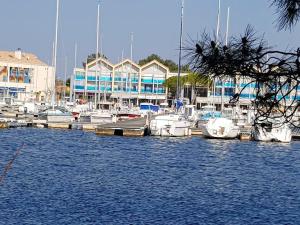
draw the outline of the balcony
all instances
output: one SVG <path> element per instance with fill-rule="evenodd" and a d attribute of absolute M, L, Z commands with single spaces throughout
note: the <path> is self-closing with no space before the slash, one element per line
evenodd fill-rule
<path fill-rule="evenodd" d="M 84 90 L 86 88 L 82 85 L 75 85 L 75 90 Z"/>
<path fill-rule="evenodd" d="M 85 80 L 85 76 L 83 75 L 76 75 L 75 78 L 75 80 Z"/>

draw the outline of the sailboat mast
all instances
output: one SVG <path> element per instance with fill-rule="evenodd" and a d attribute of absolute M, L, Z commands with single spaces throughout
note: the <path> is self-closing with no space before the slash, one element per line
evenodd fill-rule
<path fill-rule="evenodd" d="M 70 101 L 72 101 L 72 103 L 75 99 L 75 91 L 72 91 L 75 89 L 74 82 L 74 81 L 76 77 L 76 73 L 75 69 L 77 68 L 77 43 L 75 43 L 74 56 L 74 69 L 75 67 L 72 78 L 70 81 Z"/>
<path fill-rule="evenodd" d="M 58 33 L 58 26 L 59 14 L 59 10 L 60 0 L 57 0 L 56 15 L 56 27 L 55 34 L 54 51 L 54 58 L 53 62 L 54 72 L 54 88 L 52 96 L 52 103 L 53 107 L 54 107 L 56 95 L 55 83 L 56 81 L 56 75 L 57 59 L 57 49 Z"/>
<path fill-rule="evenodd" d="M 184 0 L 182 0 L 181 5 L 181 14 L 180 31 L 180 38 L 179 55 L 178 69 L 177 84 L 177 88 L 176 95 L 176 99 L 179 99 L 181 96 L 180 77 L 181 71 L 181 62 L 182 46 L 183 37 L 182 39 L 183 34 L 182 36 L 183 30 L 183 24 L 184 8 Z"/>
<path fill-rule="evenodd" d="M 218 9 L 217 24 L 216 39 L 216 44 L 218 44 L 219 40 L 220 25 L 220 14 L 221 4 L 221 0 L 219 0 Z"/>
<path fill-rule="evenodd" d="M 219 2 L 218 7 L 217 23 L 216 38 L 216 45 L 220 44 L 219 43 L 219 38 L 220 22 L 220 14 L 221 4 L 221 0 L 217 1 Z M 215 81 L 216 81 L 214 77 L 213 80 L 213 92 L 212 105 L 215 106 L 215 102 L 216 86 Z M 222 96 L 221 97 L 222 99 Z"/>
<path fill-rule="evenodd" d="M 96 81 L 97 83 L 97 74 L 98 76 L 98 85 L 97 84 L 96 87 L 98 86 L 98 89 L 95 93 L 95 109 L 97 106 L 97 93 L 98 91 L 98 95 L 99 101 L 101 97 L 100 96 L 101 83 L 100 78 L 100 74 L 97 73 L 98 72 L 98 68 L 99 48 L 99 35 L 100 31 L 99 27 L 100 23 L 99 21 L 100 15 L 100 1 L 98 1 L 97 10 L 97 19 L 96 36 L 96 62 L 95 66 L 96 70 Z M 100 56 L 101 58 L 101 55 Z"/>
<path fill-rule="evenodd" d="M 225 43 L 226 47 L 228 44 L 229 28 L 229 23 L 230 11 L 230 7 L 228 7 L 227 12 L 227 19 L 226 28 Z M 223 100 L 224 92 L 224 85 L 222 80 L 221 84 L 222 82 L 221 97 L 221 111 L 223 111 L 224 107 L 224 98 Z"/>
<path fill-rule="evenodd" d="M 131 62 L 129 78 L 129 96 L 130 94 L 129 101 L 129 106 L 131 106 L 131 97 L 132 81 L 132 76 L 131 78 L 132 73 L 132 69 L 133 55 L 133 32 L 131 32 L 130 35 L 130 58 Z"/>
<path fill-rule="evenodd" d="M 63 94 L 64 98 L 64 104 L 66 101 L 66 92 L 67 84 L 66 86 L 67 76 L 67 57 L 65 57 L 65 61 L 64 76 L 64 90 Z"/>
<path fill-rule="evenodd" d="M 226 47 L 228 45 L 228 41 L 229 31 L 229 26 L 230 12 L 230 7 L 228 7 L 227 12 L 227 19 L 226 34 L 225 41 Z"/>

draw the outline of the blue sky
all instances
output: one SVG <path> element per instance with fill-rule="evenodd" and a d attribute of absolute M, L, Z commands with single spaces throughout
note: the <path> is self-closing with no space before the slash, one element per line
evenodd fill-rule
<path fill-rule="evenodd" d="M 181 0 L 101 0 L 101 29 L 103 52 L 113 64 L 121 59 L 122 51 L 124 51 L 124 58 L 130 58 L 130 32 L 134 32 L 133 59 L 137 61 L 153 53 L 157 54 L 164 58 L 178 61 L 180 9 Z M 0 43 L 0 50 L 13 50 L 20 48 L 25 51 L 34 53 L 47 63 L 51 63 L 52 47 L 55 31 L 56 0 L 1 0 L 0 24 L 2 29 Z M 60 77 L 64 72 L 64 61 L 67 56 L 68 74 L 72 72 L 74 65 L 74 45 L 78 43 L 78 67 L 88 54 L 96 51 L 96 30 L 97 0 L 61 0 L 58 55 L 58 73 Z M 257 32 L 264 35 L 271 45 L 279 49 L 294 48 L 300 46 L 299 33 L 300 35 L 299 25 L 296 26 L 292 32 L 286 31 L 277 31 L 275 24 L 276 17 L 274 8 L 270 8 L 270 0 L 222 0 L 221 25 L 221 34 L 225 33 L 227 7 L 231 7 L 230 35 L 236 35 L 243 32 L 247 24 L 253 25 Z M 205 29 L 210 32 L 216 30 L 217 10 L 218 0 L 185 0 L 184 35 L 185 41 L 189 36 L 194 40 Z"/>

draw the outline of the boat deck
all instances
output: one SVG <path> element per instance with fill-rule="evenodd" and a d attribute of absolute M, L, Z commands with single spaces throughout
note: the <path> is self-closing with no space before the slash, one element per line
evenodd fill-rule
<path fill-rule="evenodd" d="M 121 121 L 119 121 L 115 123 L 111 123 L 100 125 L 97 127 L 96 132 L 97 135 L 109 135 L 130 136 L 144 136 L 149 134 L 148 122 L 146 118 L 136 118 L 138 119 L 133 119 Z"/>

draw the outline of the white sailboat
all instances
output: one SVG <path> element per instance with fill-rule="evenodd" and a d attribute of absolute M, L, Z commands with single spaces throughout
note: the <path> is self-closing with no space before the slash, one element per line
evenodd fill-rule
<path fill-rule="evenodd" d="M 207 123 L 203 124 L 199 124 L 202 132 L 205 137 L 212 138 L 228 139 L 237 138 L 240 132 L 240 128 L 234 124 L 232 118 L 223 118 L 225 117 L 218 118 L 217 119 L 213 112 L 211 119 L 210 117 L 207 122 Z M 220 0 L 219 1 L 217 28 L 216 43 L 218 43 L 219 30 L 220 24 Z M 223 83 L 222 81 L 221 102 L 221 110 L 223 115 L 225 112 L 223 106 L 223 93 L 224 95 L 223 87 Z M 228 8 L 227 20 L 226 39 L 226 43 L 227 45 L 228 35 L 228 30 L 229 20 L 228 22 L 229 14 L 229 10 Z"/>
<path fill-rule="evenodd" d="M 232 139 L 237 138 L 240 132 L 240 128 L 234 124 L 232 120 L 231 119 L 223 118 L 210 118 L 206 124 L 204 124 L 200 125 L 201 130 L 204 137 L 213 138 L 228 139 Z"/>
<path fill-rule="evenodd" d="M 175 114 L 171 114 L 169 115 L 163 115 L 155 117 L 150 123 L 150 125 L 151 135 L 158 136 L 167 136 L 178 137 L 187 136 L 191 135 L 191 123 L 185 119 L 182 115 Z M 177 85 L 177 89 L 176 98 L 179 99 L 180 93 L 179 81 L 181 70 L 181 62 L 182 40 L 183 22 L 184 4 L 184 0 L 182 0 L 181 9 L 181 14 L 180 35 L 180 40 L 179 59 L 178 70 Z"/>
<path fill-rule="evenodd" d="M 253 136 L 254 140 L 267 142 L 271 142 L 271 141 L 288 143 L 291 142 L 292 136 L 292 132 L 288 125 L 287 124 L 281 125 L 277 124 L 276 126 L 273 126 L 273 124 L 264 125 L 262 124 L 254 127 L 253 134 Z"/>

